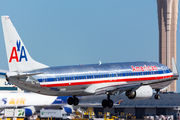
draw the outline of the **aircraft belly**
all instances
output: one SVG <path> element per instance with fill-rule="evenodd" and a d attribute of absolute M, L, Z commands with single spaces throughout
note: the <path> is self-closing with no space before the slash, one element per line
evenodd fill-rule
<path fill-rule="evenodd" d="M 57 88 L 61 91 L 65 91 L 78 90 L 82 90 L 86 89 L 89 85 L 77 85 L 75 86 L 67 86 L 59 87 L 55 87 Z"/>
<path fill-rule="evenodd" d="M 172 81 L 165 81 L 167 82 L 163 82 L 154 84 L 149 85 L 153 88 L 151 89 L 161 89 L 168 86 L 168 85 L 172 83 Z"/>

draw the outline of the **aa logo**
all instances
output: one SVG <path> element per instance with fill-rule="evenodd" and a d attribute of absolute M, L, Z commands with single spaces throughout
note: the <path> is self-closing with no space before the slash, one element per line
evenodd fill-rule
<path fill-rule="evenodd" d="M 24 59 L 25 59 L 26 62 L 27 60 L 26 52 L 24 46 L 21 46 L 21 44 L 20 40 L 18 41 L 17 39 L 16 46 L 17 47 L 13 47 L 11 53 L 9 61 L 9 63 L 12 62 L 13 58 L 14 60 L 15 58 L 16 62 L 21 62 L 23 58 Z M 18 53 L 20 53 L 20 55 L 18 58 Z"/>

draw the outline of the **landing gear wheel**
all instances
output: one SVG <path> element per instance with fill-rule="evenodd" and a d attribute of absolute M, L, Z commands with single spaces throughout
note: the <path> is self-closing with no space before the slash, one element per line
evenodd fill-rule
<path fill-rule="evenodd" d="M 114 101 L 110 100 L 108 102 L 108 108 L 112 108 L 113 106 L 113 102 Z"/>
<path fill-rule="evenodd" d="M 108 102 L 105 98 L 102 102 L 103 109 L 104 107 L 105 109 L 108 105 Z"/>
<path fill-rule="evenodd" d="M 107 108 L 112 108 L 113 106 L 113 102 L 110 98 L 110 95 L 108 93 L 107 98 L 108 99 L 104 99 L 102 102 L 102 107 L 104 108 L 109 107 Z"/>
<path fill-rule="evenodd" d="M 158 94 L 160 90 L 161 89 L 155 89 L 156 93 L 154 96 L 154 98 L 160 100 L 160 95 Z"/>
<path fill-rule="evenodd" d="M 75 97 L 74 100 L 74 104 L 75 106 L 79 104 L 79 99 Z"/>
<path fill-rule="evenodd" d="M 160 100 L 160 95 L 159 94 L 155 94 L 154 98 Z"/>
<path fill-rule="evenodd" d="M 69 105 L 72 105 L 74 103 L 74 99 L 71 97 L 69 97 L 67 101 Z"/>

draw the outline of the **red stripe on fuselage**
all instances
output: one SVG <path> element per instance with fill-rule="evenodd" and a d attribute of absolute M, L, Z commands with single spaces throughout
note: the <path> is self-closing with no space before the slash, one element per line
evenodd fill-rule
<path fill-rule="evenodd" d="M 153 77 L 155 76 L 151 77 L 135 78 L 131 78 L 119 79 L 105 80 L 89 81 L 83 81 L 83 80 L 78 82 L 70 81 L 66 81 L 69 83 L 63 83 L 49 84 L 41 85 L 41 87 L 56 87 L 69 86 L 82 85 L 95 84 L 106 83 L 121 82 L 125 82 L 140 81 L 155 80 L 163 79 L 172 77 L 174 75 L 169 75 L 165 76 L 161 76 Z"/>

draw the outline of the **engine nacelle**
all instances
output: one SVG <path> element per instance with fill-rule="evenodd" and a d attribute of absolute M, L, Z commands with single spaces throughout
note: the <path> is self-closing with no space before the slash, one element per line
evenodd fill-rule
<path fill-rule="evenodd" d="M 72 113 L 72 109 L 68 107 L 63 107 L 64 111 L 67 113 L 71 114 Z"/>
<path fill-rule="evenodd" d="M 35 110 L 34 106 L 29 106 L 31 107 L 26 107 L 22 108 L 25 109 L 25 116 L 30 116 L 34 114 L 35 114 L 36 110 Z"/>
<path fill-rule="evenodd" d="M 150 98 L 153 94 L 153 92 L 152 88 L 148 85 L 144 86 L 142 86 L 137 89 L 136 91 L 132 92 L 132 93 L 131 95 L 131 91 L 126 91 L 126 93 L 125 93 L 128 98 L 130 99 L 137 100 L 146 99 Z"/>
<path fill-rule="evenodd" d="M 73 108 L 74 107 L 70 105 L 66 105 L 62 107 L 64 111 L 68 114 L 70 114 L 74 112 L 75 112 Z"/>

